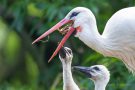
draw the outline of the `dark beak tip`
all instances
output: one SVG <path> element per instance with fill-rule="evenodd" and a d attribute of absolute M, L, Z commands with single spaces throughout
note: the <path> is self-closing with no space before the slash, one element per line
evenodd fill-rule
<path fill-rule="evenodd" d="M 82 73 L 88 77 L 91 78 L 92 76 L 87 69 L 87 67 L 75 66 L 71 67 L 74 68 L 72 69 L 78 71 Z"/>
<path fill-rule="evenodd" d="M 60 57 L 65 58 L 66 56 L 66 51 L 64 47 L 62 47 L 59 52 Z"/>
<path fill-rule="evenodd" d="M 73 66 L 72 69 L 74 70 L 78 70 L 79 69 L 78 66 Z"/>

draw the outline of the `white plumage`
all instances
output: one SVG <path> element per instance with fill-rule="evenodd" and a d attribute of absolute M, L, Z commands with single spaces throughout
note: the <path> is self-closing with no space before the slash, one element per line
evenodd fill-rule
<path fill-rule="evenodd" d="M 122 9 L 115 13 L 108 21 L 105 27 L 104 31 L 102 35 L 100 35 L 98 31 L 95 17 L 92 12 L 88 9 L 83 7 L 77 7 L 70 11 L 65 18 L 68 19 L 72 20 L 74 21 L 73 26 L 74 28 L 81 27 L 81 30 L 78 31 L 75 36 L 77 37 L 86 44 L 86 45 L 100 53 L 106 56 L 115 57 L 121 59 L 125 64 L 130 71 L 135 72 L 135 7 L 131 7 Z M 79 12 L 79 14 L 71 18 L 72 13 L 74 13 L 75 12 Z"/>
<path fill-rule="evenodd" d="M 67 16 L 54 26 L 46 32 L 43 34 L 32 43 L 34 43 L 38 42 L 40 40 L 56 30 L 65 24 L 72 22 L 73 23 L 69 28 L 69 30 L 64 37 L 55 51 L 49 61 L 57 54 L 60 49 L 64 44 L 71 34 L 76 30 L 77 32 L 75 36 L 79 38 L 82 41 L 88 46 L 93 49 L 102 54 L 105 56 L 113 57 L 121 59 L 130 71 L 135 72 L 135 7 L 131 7 L 122 9 L 116 12 L 108 21 L 105 27 L 104 31 L 102 35 L 99 34 L 97 26 L 95 17 L 91 11 L 87 8 L 83 7 L 76 7 L 67 14 Z M 65 32 L 67 31 L 62 31 Z"/>
<path fill-rule="evenodd" d="M 63 84 L 63 90 L 80 90 L 76 83 L 74 82 L 71 70 L 72 59 L 73 57 L 72 50 L 71 49 L 67 47 L 63 47 L 60 51 L 59 53 L 59 57 L 62 63 L 63 73 L 63 82 L 64 86 Z"/>
<path fill-rule="evenodd" d="M 78 70 L 83 73 L 90 79 L 92 79 L 95 85 L 95 90 L 105 90 L 106 86 L 108 83 L 110 78 L 110 74 L 108 70 L 105 66 L 101 65 L 94 65 L 90 67 L 74 66 L 73 69 Z M 59 57 L 62 63 L 63 71 L 63 90 L 80 90 L 78 86 L 73 79 L 71 70 L 71 66 L 72 62 L 73 54 L 71 49 L 66 47 L 64 47 L 60 50 Z"/>
<path fill-rule="evenodd" d="M 95 88 L 95 90 L 105 90 L 106 87 L 110 79 L 110 74 L 108 70 L 105 66 L 101 65 L 94 65 L 90 67 L 75 66 L 74 65 L 74 69 L 79 71 L 83 73 L 90 79 L 94 82 Z"/>

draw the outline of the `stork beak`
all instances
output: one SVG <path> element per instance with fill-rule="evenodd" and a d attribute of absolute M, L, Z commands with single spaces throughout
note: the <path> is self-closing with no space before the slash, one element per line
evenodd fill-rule
<path fill-rule="evenodd" d="M 76 66 L 74 66 L 73 69 L 81 72 L 87 76 L 87 77 L 91 78 L 92 76 L 90 72 L 92 70 L 88 67 Z"/>
<path fill-rule="evenodd" d="M 68 23 L 72 21 L 67 19 L 63 19 L 54 26 L 43 34 L 34 41 L 31 43 L 33 44 L 39 41 L 53 32 L 63 26 L 63 25 Z M 51 57 L 48 62 L 49 62 L 54 58 L 52 57 L 56 56 L 59 51 L 66 41 L 68 39 L 75 29 L 72 27 L 70 27 L 69 31 L 67 33 L 59 44 L 55 51 Z"/>
<path fill-rule="evenodd" d="M 61 41 L 55 51 L 51 57 L 48 62 L 49 62 L 54 58 L 52 57 L 56 56 L 59 51 L 67 40 L 74 31 L 76 29 L 72 27 L 70 27 L 70 29 Z"/>
<path fill-rule="evenodd" d="M 45 37 L 53 32 L 58 29 L 65 24 L 69 23 L 71 20 L 63 19 L 54 26 L 50 29 L 44 33 L 42 35 L 32 42 L 32 44 L 33 44 L 39 41 Z"/>
<path fill-rule="evenodd" d="M 66 56 L 67 51 L 66 51 L 64 47 L 62 47 L 59 52 L 59 56 L 63 58 L 67 57 Z"/>

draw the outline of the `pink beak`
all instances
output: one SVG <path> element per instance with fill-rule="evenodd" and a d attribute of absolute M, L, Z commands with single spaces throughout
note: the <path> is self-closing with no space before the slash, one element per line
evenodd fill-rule
<path fill-rule="evenodd" d="M 65 24 L 69 23 L 71 20 L 64 19 L 59 22 L 54 26 L 43 34 L 34 41 L 31 43 L 33 44 L 39 41 L 45 37 L 53 32 L 58 29 Z M 48 62 L 50 62 L 57 54 L 67 40 L 74 31 L 75 29 L 76 28 L 70 27 L 70 29 L 67 33 L 59 44 L 55 51 L 51 57 Z"/>

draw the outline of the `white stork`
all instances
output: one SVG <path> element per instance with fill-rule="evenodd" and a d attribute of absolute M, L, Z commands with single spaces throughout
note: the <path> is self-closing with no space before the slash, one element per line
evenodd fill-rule
<path fill-rule="evenodd" d="M 63 90 L 80 90 L 76 83 L 74 81 L 72 76 L 71 67 L 72 62 L 73 54 L 71 49 L 67 47 L 62 47 L 59 53 L 59 57 L 62 63 L 63 73 L 63 82 L 64 86 L 63 84 Z"/>
<path fill-rule="evenodd" d="M 95 88 L 95 90 L 105 90 L 106 87 L 110 79 L 110 74 L 108 70 L 105 66 L 101 65 L 94 65 L 90 67 L 75 66 L 72 68 L 79 71 L 83 73 L 90 79 L 94 82 Z"/>
<path fill-rule="evenodd" d="M 110 78 L 110 74 L 108 70 L 105 66 L 101 65 L 94 65 L 90 67 L 74 66 L 73 69 L 78 70 L 83 73 L 89 78 L 92 79 L 95 85 L 95 90 L 105 90 L 106 86 L 108 83 Z M 62 63 L 63 71 L 63 81 L 64 85 L 63 86 L 63 90 L 80 90 L 78 86 L 73 79 L 71 70 L 71 66 L 72 62 L 73 54 L 71 49 L 66 47 L 64 47 L 60 50 L 59 55 L 59 57 Z"/>
<path fill-rule="evenodd" d="M 130 7 L 122 9 L 116 12 L 108 21 L 104 29 L 104 31 L 102 35 L 99 34 L 97 26 L 95 17 L 92 12 L 88 8 L 82 7 L 77 7 L 73 9 L 66 15 L 66 17 L 53 27 L 38 38 L 32 43 L 34 43 L 45 37 L 65 24 L 70 23 L 72 23 L 72 25 L 70 25 L 69 30 L 66 34 L 65 36 L 60 43 L 58 47 L 50 59 L 50 60 L 55 56 L 66 41 L 75 30 L 76 32 L 75 37 L 77 37 L 89 47 L 102 54 L 105 56 L 114 57 L 119 59 L 123 61 L 126 66 L 130 71 L 135 72 L 135 7 Z"/>

